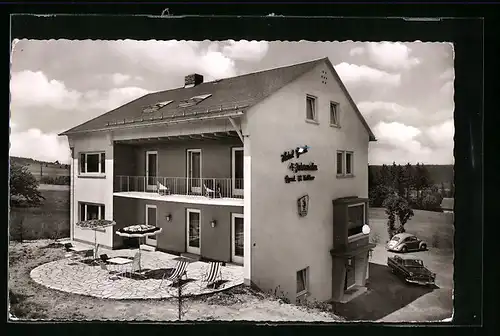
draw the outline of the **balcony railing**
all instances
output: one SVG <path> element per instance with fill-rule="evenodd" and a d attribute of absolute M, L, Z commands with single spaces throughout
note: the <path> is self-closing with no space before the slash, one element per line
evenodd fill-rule
<path fill-rule="evenodd" d="M 114 192 L 154 192 L 169 195 L 182 195 L 205 196 L 217 198 L 243 198 L 243 179 L 221 178 L 193 178 L 171 177 L 159 177 L 131 176 L 117 175 L 114 179 Z"/>

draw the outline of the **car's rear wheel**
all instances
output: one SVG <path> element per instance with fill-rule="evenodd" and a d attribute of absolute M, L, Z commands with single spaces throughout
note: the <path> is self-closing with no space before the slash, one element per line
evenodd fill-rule
<path fill-rule="evenodd" d="M 404 246 L 401 248 L 401 252 L 403 253 L 406 253 L 408 251 L 406 246 Z"/>
<path fill-rule="evenodd" d="M 423 251 L 425 251 L 427 248 L 426 244 L 421 244 L 420 249 Z"/>

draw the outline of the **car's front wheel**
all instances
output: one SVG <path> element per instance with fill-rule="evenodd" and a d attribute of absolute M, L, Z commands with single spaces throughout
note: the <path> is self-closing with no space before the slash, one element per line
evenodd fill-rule
<path fill-rule="evenodd" d="M 420 249 L 423 251 L 425 251 L 427 248 L 426 244 L 421 244 Z"/>
<path fill-rule="evenodd" d="M 406 253 L 408 251 L 406 246 L 404 246 L 401 248 L 401 252 L 403 253 Z"/>

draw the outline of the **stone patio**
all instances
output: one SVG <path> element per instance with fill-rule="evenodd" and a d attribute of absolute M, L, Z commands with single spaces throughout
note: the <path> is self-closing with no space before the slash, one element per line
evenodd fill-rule
<path fill-rule="evenodd" d="M 84 263 L 67 258 L 44 264 L 37 267 L 31 271 L 30 276 L 35 282 L 50 288 L 66 292 L 109 299 L 156 299 L 177 297 L 178 291 L 176 287 L 170 286 L 170 282 L 164 281 L 160 288 L 162 272 L 175 267 L 177 260 L 181 257 L 161 252 L 141 251 L 141 266 L 143 270 L 150 270 L 149 274 L 155 274 L 144 279 L 120 276 L 116 279 L 113 275 L 97 266 L 91 266 Z M 202 283 L 201 279 L 208 271 L 209 263 L 198 261 L 190 263 L 187 268 L 188 281 L 182 288 L 182 296 L 202 295 L 225 290 L 243 283 L 243 267 L 231 264 L 222 267 L 222 284 L 216 288 L 207 288 L 206 283 Z M 107 254 L 110 258 L 117 257 L 133 257 L 138 249 L 108 250 L 100 249 L 99 254 Z M 108 265 L 108 269 L 112 271 L 121 272 L 132 266 Z"/>

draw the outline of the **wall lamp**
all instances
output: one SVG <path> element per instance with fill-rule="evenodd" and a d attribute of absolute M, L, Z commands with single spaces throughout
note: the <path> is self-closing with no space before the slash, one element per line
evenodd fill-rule
<path fill-rule="evenodd" d="M 165 217 L 168 222 L 170 222 L 172 218 L 172 215 L 171 214 L 167 214 L 166 217 Z"/>
<path fill-rule="evenodd" d="M 216 220 L 212 220 L 210 223 L 212 228 L 214 228 L 216 226 L 217 222 Z"/>

